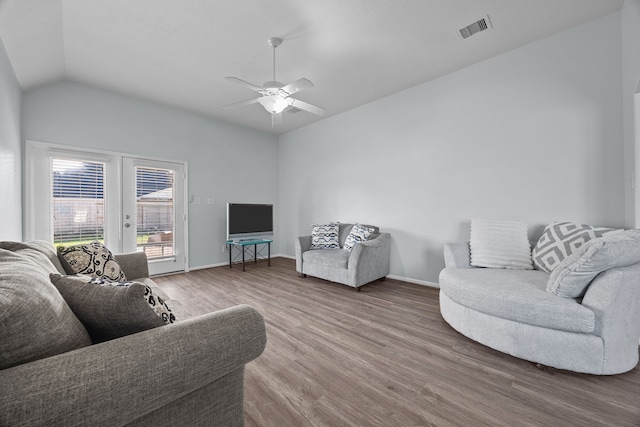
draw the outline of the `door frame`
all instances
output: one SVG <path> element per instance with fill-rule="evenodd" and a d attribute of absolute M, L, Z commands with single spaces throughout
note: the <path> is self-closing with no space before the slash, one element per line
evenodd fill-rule
<path fill-rule="evenodd" d="M 122 212 L 123 208 L 122 181 L 122 162 L 124 157 L 143 160 L 182 165 L 184 173 L 184 195 L 183 199 L 184 211 L 184 252 L 185 260 L 184 271 L 189 272 L 189 238 L 188 165 L 187 161 L 144 156 L 135 154 L 109 151 L 30 140 L 25 140 L 24 184 L 23 189 L 24 210 L 23 215 L 23 230 L 24 240 L 40 240 L 51 241 L 53 235 L 50 223 L 50 210 L 48 203 L 50 192 L 50 184 L 49 167 L 44 160 L 52 156 L 67 156 L 91 159 L 105 162 L 108 168 L 107 177 L 108 192 L 114 196 L 109 196 L 108 207 L 110 215 L 104 243 L 116 254 L 123 253 L 123 229 Z M 42 175 L 46 167 L 48 179 Z"/>

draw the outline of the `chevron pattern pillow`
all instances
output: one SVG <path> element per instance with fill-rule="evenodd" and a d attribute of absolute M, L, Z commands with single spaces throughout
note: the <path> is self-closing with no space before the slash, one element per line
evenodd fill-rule
<path fill-rule="evenodd" d="M 356 223 L 353 227 L 346 239 L 343 249 L 351 251 L 356 244 L 365 241 L 369 240 L 375 230 L 372 228 L 366 227 L 360 224 Z"/>
<path fill-rule="evenodd" d="M 312 225 L 311 242 L 311 249 L 340 249 L 339 236 L 339 223 L 332 222 L 325 224 L 316 224 Z"/>
<path fill-rule="evenodd" d="M 546 226 L 542 235 L 536 244 L 532 252 L 532 256 L 535 268 L 550 273 L 566 258 L 570 256 L 583 245 L 590 240 L 604 236 L 609 234 L 622 232 L 625 230 L 611 228 L 597 227 L 569 222 L 554 222 Z"/>

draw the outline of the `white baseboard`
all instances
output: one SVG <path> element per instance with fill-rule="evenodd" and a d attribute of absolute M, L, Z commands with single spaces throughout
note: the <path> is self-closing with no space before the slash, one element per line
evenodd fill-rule
<path fill-rule="evenodd" d="M 387 278 L 406 282 L 420 285 L 439 289 L 439 284 L 432 282 L 415 279 L 394 275 L 388 275 Z"/>
<path fill-rule="evenodd" d="M 204 269 L 224 266 L 228 266 L 230 262 L 227 261 L 223 262 L 212 264 L 198 266 L 194 266 L 190 267 L 188 271 L 199 270 Z M 286 256 L 284 255 L 277 254 L 275 255 L 271 255 L 271 259 L 278 257 L 288 258 L 293 259 L 295 259 L 295 257 Z M 253 258 L 247 258 L 246 262 L 253 261 Z M 263 258 L 259 258 L 260 261 Z"/>
<path fill-rule="evenodd" d="M 229 264 L 228 260 L 227 262 L 212 264 L 200 266 L 193 266 L 189 268 L 189 271 L 211 268 L 223 266 L 228 266 Z"/>
<path fill-rule="evenodd" d="M 439 289 L 439 284 L 432 282 L 394 275 L 388 275 L 387 277 L 391 279 L 397 280 L 420 285 Z M 228 261 L 224 262 L 207 265 L 191 267 L 190 266 L 189 271 L 211 268 L 223 266 L 228 266 Z M 282 254 L 275 254 L 270 257 L 275 258 L 280 257 L 295 260 L 295 256 L 286 255 Z M 253 260 L 253 258 L 250 259 Z"/>

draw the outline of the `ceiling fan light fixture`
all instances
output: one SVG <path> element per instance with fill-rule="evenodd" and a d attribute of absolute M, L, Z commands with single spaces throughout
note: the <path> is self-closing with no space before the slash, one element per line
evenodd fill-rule
<path fill-rule="evenodd" d="M 273 95 L 260 98 L 258 101 L 269 113 L 274 114 L 278 114 L 284 111 L 291 103 L 289 99 L 283 98 L 277 95 Z"/>

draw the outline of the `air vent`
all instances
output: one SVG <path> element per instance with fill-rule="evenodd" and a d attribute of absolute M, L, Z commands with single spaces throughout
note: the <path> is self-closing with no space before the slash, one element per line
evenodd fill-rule
<path fill-rule="evenodd" d="M 459 36 L 464 39 L 468 38 L 477 33 L 488 29 L 493 27 L 489 16 L 485 17 L 467 26 L 460 29 L 459 32 Z"/>

